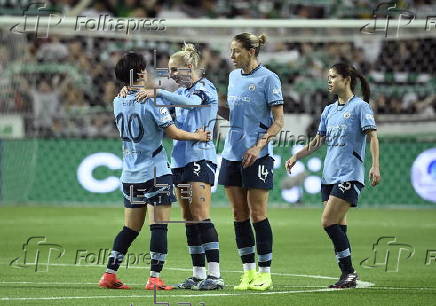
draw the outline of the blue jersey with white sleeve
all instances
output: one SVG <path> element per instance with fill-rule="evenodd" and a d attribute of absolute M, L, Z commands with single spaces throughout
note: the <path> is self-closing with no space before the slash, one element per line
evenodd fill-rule
<path fill-rule="evenodd" d="M 179 104 L 189 106 L 177 107 L 175 109 L 176 118 L 175 121 L 177 128 L 190 132 L 194 132 L 198 129 L 202 128 L 213 132 L 215 124 L 218 108 L 218 96 L 217 91 L 212 82 L 205 78 L 201 78 L 188 88 L 181 87 L 173 93 L 162 91 L 158 94 L 164 98 L 165 103 L 175 105 Z M 216 164 L 217 160 L 215 147 L 212 141 L 206 142 L 178 140 L 173 140 L 173 148 L 171 158 L 171 168 L 182 168 L 191 162 L 203 160 L 210 161 Z M 190 107 L 189 105 L 196 105 Z"/>
<path fill-rule="evenodd" d="M 343 106 L 336 102 L 325 107 L 322 113 L 318 132 L 321 136 L 325 136 L 326 143 L 328 147 L 323 169 L 322 184 L 333 184 L 353 181 L 357 181 L 364 185 L 364 163 L 365 155 L 366 133 L 369 130 L 377 130 L 373 112 L 369 104 L 360 98 L 354 96 Z"/>
<path fill-rule="evenodd" d="M 122 145 L 123 151 L 123 166 L 121 180 L 124 183 L 143 183 L 154 178 L 154 171 L 156 168 L 156 177 L 171 174 L 171 170 L 169 169 L 167 155 L 162 144 L 163 134 L 163 129 L 173 124 L 172 119 L 167 108 L 155 106 L 152 99 L 148 99 L 143 103 L 139 103 L 135 97 L 136 91 L 129 91 L 128 95 L 124 98 L 120 97 L 116 97 L 113 102 L 115 119 L 118 130 L 123 141 Z M 162 99 L 158 98 L 156 100 L 157 104 L 163 104 Z"/>
<path fill-rule="evenodd" d="M 280 79 L 276 74 L 262 65 L 260 65 L 248 74 L 243 74 L 242 69 L 235 69 L 230 73 L 229 78 L 227 101 L 230 112 L 230 128 L 225 141 L 224 149 L 222 155 L 226 160 L 233 161 L 241 161 L 244 154 L 249 148 L 256 144 L 258 140 L 264 135 L 273 122 L 271 107 L 277 105 L 283 105 L 283 100 Z M 272 156 L 273 151 L 271 142 L 260 151 L 259 158 L 261 158 L 268 154 Z"/>

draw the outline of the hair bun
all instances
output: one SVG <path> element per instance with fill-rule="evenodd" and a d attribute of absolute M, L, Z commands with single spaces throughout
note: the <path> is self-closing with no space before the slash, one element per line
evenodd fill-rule
<path fill-rule="evenodd" d="M 182 46 L 182 51 L 195 52 L 197 52 L 197 50 L 194 45 L 195 44 L 190 43 L 186 43 L 185 41 L 183 48 Z"/>
<path fill-rule="evenodd" d="M 262 34 L 258 36 L 259 46 L 264 45 L 266 42 L 266 35 L 264 34 Z"/>

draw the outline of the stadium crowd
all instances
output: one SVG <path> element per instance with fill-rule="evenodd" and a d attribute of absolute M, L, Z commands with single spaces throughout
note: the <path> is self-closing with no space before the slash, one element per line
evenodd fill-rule
<path fill-rule="evenodd" d="M 120 88 L 113 75 L 113 68 L 116 62 L 126 50 L 142 51 L 152 66 L 152 50 L 157 48 L 158 60 L 157 67 L 166 67 L 169 55 L 180 46 L 170 42 L 153 43 L 144 41 L 97 37 L 59 37 L 51 34 L 47 39 L 30 39 L 22 46 L 22 52 L 15 52 L 5 39 L 0 46 L 0 94 L 3 100 L 0 106 L 1 113 L 20 113 L 25 117 L 26 135 L 33 135 L 53 137 L 69 136 L 76 137 L 104 137 L 117 135 L 113 125 L 112 101 Z M 415 39 L 411 40 L 383 40 L 370 44 L 357 41 L 337 43 L 280 43 L 268 44 L 268 48 L 262 53 L 261 62 L 280 76 L 285 100 L 284 109 L 286 113 L 306 113 L 318 118 L 325 105 L 331 102 L 325 81 L 329 66 L 338 61 L 346 61 L 351 63 L 369 78 L 373 91 L 371 104 L 377 114 L 421 114 L 433 119 L 436 112 L 435 79 L 436 63 L 429 53 L 436 48 L 436 41 L 431 39 Z M 332 5 L 325 4 L 337 1 L 316 1 L 311 5 L 292 5 L 287 2 L 261 2 L 254 11 L 251 5 L 254 1 L 201 0 L 183 1 L 124 1 L 94 1 L 78 13 L 84 15 L 103 14 L 107 13 L 117 16 L 152 17 L 167 18 L 208 16 L 214 18 L 220 17 L 237 18 L 241 17 L 254 18 L 288 17 L 317 18 L 325 17 Z M 228 55 L 205 43 L 197 45 L 202 52 L 206 76 L 217 85 L 221 103 L 226 100 L 227 77 L 232 68 Z M 55 3 L 67 13 L 77 8 L 78 1 L 64 0 Z M 351 1 L 344 1 L 341 7 L 357 3 L 355 8 L 369 1 Z M 430 5 L 430 1 L 413 1 L 418 9 Z M 349 17 L 369 17 L 356 14 Z M 0 40 L 5 37 L 0 30 Z M 288 57 L 282 54 L 293 54 Z"/>

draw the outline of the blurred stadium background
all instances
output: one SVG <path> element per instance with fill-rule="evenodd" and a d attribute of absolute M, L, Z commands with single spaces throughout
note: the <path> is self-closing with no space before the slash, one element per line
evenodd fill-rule
<path fill-rule="evenodd" d="M 260 56 L 261 62 L 280 76 L 285 100 L 286 126 L 276 143 L 275 188 L 270 197 L 271 206 L 319 206 L 320 179 L 324 149 L 298 164 L 296 173 L 290 178 L 282 167 L 290 154 L 315 134 L 323 107 L 332 101 L 327 92 L 326 75 L 329 66 L 338 61 L 349 61 L 370 79 L 372 91 L 371 104 L 376 114 L 381 144 L 381 166 L 383 181 L 379 187 L 364 193 L 361 200 L 362 206 L 397 206 L 434 207 L 436 200 L 436 63 L 436 26 L 426 18 L 436 12 L 433 1 L 396 1 L 396 10 L 390 10 L 391 5 L 382 6 L 376 11 L 377 2 L 361 0 L 263 1 L 234 0 L 148 1 L 126 0 L 89 1 L 83 0 L 45 1 L 44 9 L 27 1 L 1 0 L 0 18 L 0 204 L 104 205 L 120 203 L 119 180 L 121 169 L 121 148 L 112 113 L 112 100 L 121 87 L 114 79 L 113 68 L 116 61 L 127 50 L 141 51 L 152 67 L 156 50 L 156 67 L 166 67 L 169 55 L 180 48 L 182 41 L 195 42 L 202 52 L 207 77 L 217 85 L 221 103 L 226 100 L 227 77 L 232 68 L 229 59 L 229 46 L 232 36 L 243 31 L 268 34 L 268 41 Z M 126 35 L 125 30 L 103 29 L 75 27 L 79 14 L 83 20 L 98 20 L 100 16 L 156 20 L 154 24 Z M 62 22 L 57 26 L 54 17 L 46 38 L 48 20 L 41 21 L 37 33 L 34 29 L 35 17 L 29 19 L 25 30 L 23 11 L 28 15 L 47 16 L 51 13 L 62 17 Z M 222 188 L 218 186 L 212 198 L 216 205 L 227 205 Z M 221 153 L 225 127 L 215 134 L 215 140 Z M 408 12 L 414 12 L 416 19 L 409 26 L 404 18 Z M 383 28 L 387 16 L 392 17 L 392 26 L 385 32 Z M 374 14 L 378 19 L 378 28 L 373 32 Z M 399 33 L 395 22 L 403 14 Z M 362 34 L 361 28 L 368 24 Z"/>
<path fill-rule="evenodd" d="M 95 285 L 105 267 L 99 253 L 110 246 L 122 223 L 122 200 L 118 185 L 121 168 L 121 143 L 113 121 L 112 102 L 121 87 L 115 80 L 113 69 L 118 58 L 129 49 L 144 53 L 150 67 L 166 67 L 169 55 L 180 48 L 183 41 L 194 42 L 202 51 L 206 76 L 217 85 L 221 104 L 226 100 L 228 74 L 232 68 L 228 58 L 231 36 L 245 31 L 268 34 L 268 41 L 260 56 L 260 61 L 280 76 L 285 100 L 285 128 L 275 142 L 275 187 L 271 194 L 269 215 L 274 231 L 273 291 L 262 293 L 233 291 L 240 275 L 240 260 L 235 248 L 232 215 L 221 187 L 214 189 L 212 216 L 220 236 L 221 265 L 226 287 L 223 291 L 210 293 L 177 290 L 159 294 L 157 301 L 204 303 L 210 305 L 258 305 L 434 305 L 435 288 L 436 126 L 436 16 L 436 4 L 430 0 L 396 1 L 377 7 L 381 2 L 366 0 L 271 0 L 192 0 L 188 1 L 124 0 L 91 1 L 85 0 L 39 1 L 44 5 L 22 0 L 0 0 L 0 305 L 143 305 L 153 303 L 153 294 L 142 290 L 148 271 L 147 264 L 141 262 L 119 270 L 120 278 L 136 289 L 127 291 L 105 291 Z M 371 104 L 376 114 L 380 137 L 382 182 L 377 188 L 367 187 L 361 197 L 359 207 L 376 208 L 352 210 L 347 217 L 350 221 L 349 234 L 353 246 L 353 263 L 361 278 L 360 289 L 335 291 L 326 288 L 338 274 L 330 242 L 320 227 L 320 176 L 325 148 L 299 163 L 292 177 L 286 174 L 282 166 L 290 154 L 315 134 L 322 109 L 333 100 L 327 95 L 326 74 L 330 65 L 343 60 L 350 61 L 369 78 L 372 90 Z M 167 283 L 173 284 L 188 276 L 191 270 L 182 224 L 172 224 L 169 231 L 169 256 L 163 272 Z M 109 18 L 133 18 L 132 23 L 148 19 L 144 29 L 131 31 L 97 28 L 98 20 L 105 15 Z M 149 234 L 146 226 L 130 250 L 132 255 L 145 253 Z M 221 153 L 227 124 L 220 120 L 214 141 Z M 179 208 L 175 204 L 171 220 L 181 220 Z M 77 252 L 88 253 L 85 259 L 77 260 Z M 165 86 L 173 86 L 167 78 L 159 77 Z M 384 27 L 388 16 L 391 22 L 388 31 Z M 306 209 L 285 209 L 289 207 L 310 207 Z M 170 150 L 171 142 L 166 138 L 165 144 Z M 367 170 L 372 159 L 367 155 Z"/>

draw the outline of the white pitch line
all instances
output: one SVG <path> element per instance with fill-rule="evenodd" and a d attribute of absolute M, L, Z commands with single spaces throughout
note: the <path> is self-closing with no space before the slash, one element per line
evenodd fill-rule
<path fill-rule="evenodd" d="M 202 298 L 212 297 L 231 296 L 237 296 L 260 295 L 270 295 L 283 294 L 306 293 L 324 292 L 335 291 L 341 291 L 341 289 L 327 288 L 323 288 L 323 289 L 303 290 L 277 291 L 275 292 L 266 292 L 234 293 L 224 293 L 202 294 L 162 295 L 158 298 L 163 299 L 168 297 L 187 298 L 193 298 L 197 297 Z M 138 298 L 153 297 L 153 295 L 126 295 L 124 296 L 74 296 L 52 297 L 26 297 L 14 298 L 8 297 L 0 298 L 0 301 L 29 300 L 50 300 L 85 299 L 124 298 Z"/>
<path fill-rule="evenodd" d="M 303 277 L 307 278 L 324 279 L 337 279 L 337 277 L 332 277 L 317 275 L 296 274 L 288 273 L 271 272 L 272 275 L 284 276 Z M 107 266 L 102 264 L 101 265 L 87 264 L 66 264 L 54 263 L 52 264 L 46 264 L 49 266 L 57 266 L 80 267 L 96 267 L 100 268 L 105 267 Z M 164 267 L 165 270 L 184 271 L 191 272 L 193 268 L 189 269 L 185 268 L 180 268 Z M 130 269 L 147 269 L 150 267 L 140 266 L 130 266 L 125 270 Z M 242 271 L 234 270 L 228 270 L 226 271 L 222 271 L 220 272 L 227 273 L 242 273 Z M 120 266 L 120 270 L 121 269 L 125 268 L 122 266 Z M 29 264 L 30 267 L 33 264 Z"/>

